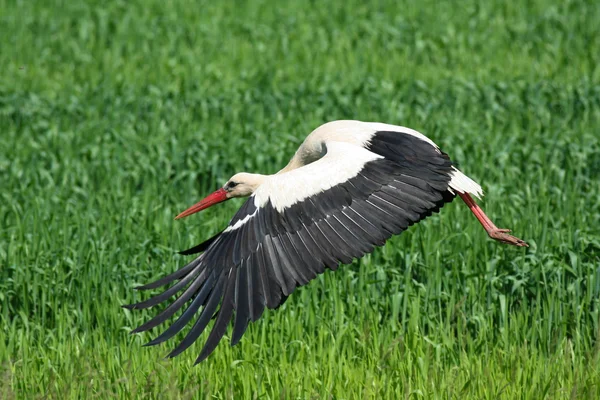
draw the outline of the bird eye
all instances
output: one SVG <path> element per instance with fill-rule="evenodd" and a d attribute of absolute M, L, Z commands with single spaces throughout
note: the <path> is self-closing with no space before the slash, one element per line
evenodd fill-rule
<path fill-rule="evenodd" d="M 232 182 L 229 182 L 227 186 L 229 187 L 227 188 L 231 188 L 229 189 L 233 188 L 239 184 L 236 182 L 230 181 Z"/>

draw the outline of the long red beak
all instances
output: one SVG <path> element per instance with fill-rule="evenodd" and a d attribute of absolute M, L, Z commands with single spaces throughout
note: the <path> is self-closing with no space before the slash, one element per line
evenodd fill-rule
<path fill-rule="evenodd" d="M 216 191 L 197 203 L 181 213 L 175 217 L 176 220 L 193 214 L 198 212 L 218 203 L 228 200 L 227 193 L 222 187 Z"/>

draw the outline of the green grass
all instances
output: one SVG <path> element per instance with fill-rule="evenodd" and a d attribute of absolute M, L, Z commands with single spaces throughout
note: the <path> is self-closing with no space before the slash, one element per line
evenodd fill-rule
<path fill-rule="evenodd" d="M 379 2 L 368 7 L 359 1 L 281 3 L 273 1 L 233 2 L 147 1 L 0 1 L 0 332 L 0 398 L 336 398 L 562 399 L 600 397 L 600 31 L 600 6 L 591 1 L 463 2 Z M 119 307 L 141 297 L 132 288 L 176 269 L 189 259 L 173 253 L 203 240 L 224 226 L 240 202 L 231 202 L 176 223 L 172 217 L 239 171 L 273 173 L 284 165 L 307 134 L 321 123 L 343 117 L 406 125 L 426 133 L 483 186 L 487 196 L 481 205 L 500 227 L 508 227 L 532 245 L 524 251 L 492 242 L 459 200 L 361 260 L 324 275 L 294 293 L 281 309 L 267 312 L 233 349 L 225 339 L 209 359 L 193 368 L 201 343 L 172 361 L 163 359 L 175 342 L 158 347 L 141 347 L 152 335 L 131 336 L 127 333 L 156 312 L 130 312 Z"/>

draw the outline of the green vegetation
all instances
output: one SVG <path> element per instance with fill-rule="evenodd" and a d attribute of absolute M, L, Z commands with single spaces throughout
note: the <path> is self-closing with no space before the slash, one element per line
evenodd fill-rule
<path fill-rule="evenodd" d="M 382 2 L 368 6 L 360 1 L 239 2 L 145 1 L 0 1 L 0 332 L 0 398 L 274 398 L 479 399 L 600 398 L 600 49 L 600 6 L 594 1 Z M 500 227 L 508 227 L 532 245 L 526 251 L 491 242 L 465 206 L 458 200 L 361 260 L 324 275 L 294 293 L 281 309 L 267 312 L 232 349 L 225 339 L 208 360 L 192 367 L 206 335 L 192 349 L 172 361 L 163 359 L 175 342 L 158 347 L 142 347 L 154 334 L 132 336 L 127 333 L 158 310 L 131 313 L 120 306 L 141 298 L 132 288 L 172 271 L 189 259 L 173 253 L 199 242 L 223 227 L 241 202 L 230 202 L 180 222 L 172 217 L 240 170 L 273 173 L 284 165 L 307 134 L 325 121 L 348 118 L 393 123 L 416 128 L 431 137 L 487 192 L 482 206 Z"/>

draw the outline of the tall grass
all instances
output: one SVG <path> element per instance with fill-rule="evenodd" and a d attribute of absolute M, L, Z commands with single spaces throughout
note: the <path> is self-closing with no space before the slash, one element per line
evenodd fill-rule
<path fill-rule="evenodd" d="M 429 398 L 598 398 L 600 394 L 599 327 L 600 261 L 600 7 L 588 1 L 470 2 L 327 2 L 193 2 L 189 1 L 33 2 L 0 0 L 0 230 L 0 397 L 5 398 Z M 532 246 L 523 251 L 491 242 L 465 206 L 456 201 L 361 260 L 324 275 L 294 293 L 281 309 L 267 312 L 233 349 L 224 341 L 205 363 L 191 367 L 202 343 L 172 361 L 162 359 L 173 345 L 141 347 L 152 335 L 130 336 L 128 332 L 157 311 L 131 313 L 119 307 L 138 298 L 132 288 L 175 269 L 189 259 L 173 253 L 205 239 L 224 226 L 240 202 L 229 202 L 187 220 L 174 222 L 172 217 L 238 171 L 273 173 L 283 166 L 306 135 L 322 122 L 346 118 L 408 125 L 427 134 L 484 187 L 487 196 L 482 205 L 498 226 L 511 228 Z"/>

